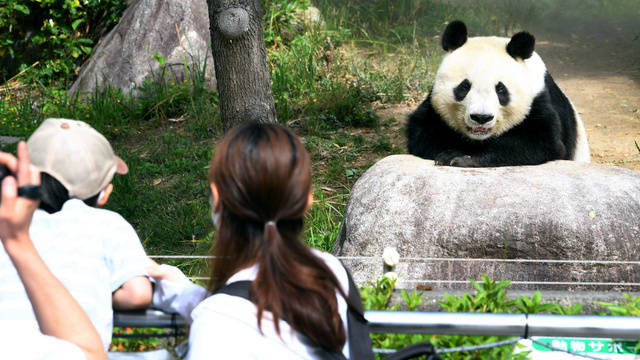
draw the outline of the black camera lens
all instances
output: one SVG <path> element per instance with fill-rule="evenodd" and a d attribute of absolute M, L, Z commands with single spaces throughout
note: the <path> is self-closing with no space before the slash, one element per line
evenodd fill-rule
<path fill-rule="evenodd" d="M 1 186 L 2 182 L 6 176 L 8 176 L 12 174 L 6 166 L 2 164 L 0 164 L 0 197 L 2 193 L 1 188 Z"/>
<path fill-rule="evenodd" d="M 41 198 L 41 189 L 39 185 L 25 185 L 18 188 L 18 196 L 20 197 L 27 198 L 33 200 L 37 200 Z M 4 165 L 0 164 L 0 185 L 5 177 L 14 174 Z M 0 197 L 2 192 L 0 187 Z"/>
<path fill-rule="evenodd" d="M 2 164 L 0 164 L 0 184 L 4 179 L 5 177 L 12 174 L 6 166 Z"/>

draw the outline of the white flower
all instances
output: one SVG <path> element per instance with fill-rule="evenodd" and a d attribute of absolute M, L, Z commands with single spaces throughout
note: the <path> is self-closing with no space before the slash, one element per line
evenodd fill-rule
<path fill-rule="evenodd" d="M 390 267 L 394 267 L 399 261 L 400 260 L 400 256 L 396 249 L 391 247 L 387 247 L 385 248 L 384 248 L 382 257 L 385 264 Z"/>
<path fill-rule="evenodd" d="M 398 279 L 398 274 L 396 272 L 390 271 L 391 272 L 387 272 L 382 276 L 392 281 Z"/>

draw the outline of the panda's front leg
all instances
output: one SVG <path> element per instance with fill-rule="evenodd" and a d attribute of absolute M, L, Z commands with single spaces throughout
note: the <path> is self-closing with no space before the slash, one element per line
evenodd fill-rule
<path fill-rule="evenodd" d="M 446 150 L 439 153 L 434 157 L 435 165 L 440 166 L 446 166 L 469 167 L 477 167 L 481 165 L 476 162 L 472 157 L 460 151 L 456 150 Z"/>
<path fill-rule="evenodd" d="M 469 155 L 462 155 L 464 156 L 460 156 L 453 158 L 450 162 L 449 166 L 460 167 L 483 167 L 484 165 L 475 158 Z"/>

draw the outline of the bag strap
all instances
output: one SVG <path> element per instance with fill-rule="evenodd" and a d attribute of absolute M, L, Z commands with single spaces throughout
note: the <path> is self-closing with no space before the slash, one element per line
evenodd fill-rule
<path fill-rule="evenodd" d="M 348 328 L 349 350 L 351 360 L 370 360 L 374 358 L 368 322 L 364 316 L 364 310 L 359 291 L 348 269 L 341 263 L 347 274 L 349 285 L 348 299 L 349 297 L 347 319 Z"/>

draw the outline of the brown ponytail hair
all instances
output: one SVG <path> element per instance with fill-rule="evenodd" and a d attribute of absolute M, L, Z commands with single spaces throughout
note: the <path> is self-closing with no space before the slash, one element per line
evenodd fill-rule
<path fill-rule="evenodd" d="M 220 288 L 235 272 L 258 263 L 259 270 L 251 288 L 251 297 L 257 307 L 257 321 L 260 329 L 263 311 L 270 311 L 273 315 L 276 332 L 280 333 L 278 320 L 284 317 L 294 329 L 306 335 L 319 345 L 330 349 L 341 350 L 346 340 L 346 333 L 338 311 L 336 291 L 345 296 L 334 274 L 299 238 L 303 229 L 303 216 L 307 208 L 311 186 L 311 166 L 309 154 L 297 138 L 280 125 L 252 123 L 233 128 L 217 147 L 209 173 L 209 181 L 215 184 L 219 193 L 220 218 L 216 241 L 211 254 L 215 256 L 209 288 L 214 291 Z"/>

